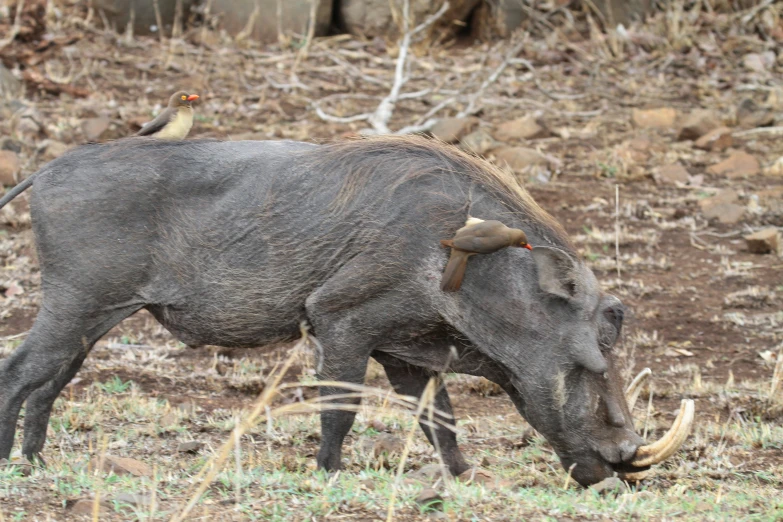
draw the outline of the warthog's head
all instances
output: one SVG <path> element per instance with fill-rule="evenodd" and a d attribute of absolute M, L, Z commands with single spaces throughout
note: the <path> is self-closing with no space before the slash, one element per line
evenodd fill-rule
<path fill-rule="evenodd" d="M 623 326 L 624 308 L 617 298 L 602 292 L 591 270 L 563 250 L 537 246 L 533 238 L 534 250 L 509 249 L 490 255 L 472 257 L 462 288 L 456 297 L 456 314 L 449 319 L 482 353 L 500 367 L 504 386 L 522 415 L 551 443 L 565 467 L 579 484 L 588 485 L 617 474 L 626 479 L 640 479 L 650 466 L 668 457 L 678 449 L 689 432 L 693 418 L 693 401 L 684 401 L 681 413 L 671 430 L 658 442 L 648 446 L 635 432 L 630 412 L 639 390 L 638 383 L 625 395 L 617 369 L 613 351 Z"/>

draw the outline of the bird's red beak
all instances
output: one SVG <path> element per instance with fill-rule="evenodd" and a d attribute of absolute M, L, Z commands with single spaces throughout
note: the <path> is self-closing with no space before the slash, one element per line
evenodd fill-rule
<path fill-rule="evenodd" d="M 533 249 L 533 247 L 528 243 L 527 242 L 524 246 L 524 248 L 525 248 L 532 251 Z"/>
<path fill-rule="evenodd" d="M 200 98 L 199 97 L 199 96 L 194 94 L 187 96 L 187 101 L 194 101 Z"/>

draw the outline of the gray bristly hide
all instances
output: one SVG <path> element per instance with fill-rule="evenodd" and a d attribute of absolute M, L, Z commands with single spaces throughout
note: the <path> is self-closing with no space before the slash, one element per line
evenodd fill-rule
<path fill-rule="evenodd" d="M 28 339 L 0 365 L 0 458 L 10 455 L 18 410 L 27 398 L 23 453 L 32 458 L 41 453 L 53 400 L 78 370 L 94 342 L 124 318 L 145 307 L 180 340 L 189 345 L 256 346 L 297 337 L 300 321 L 307 321 L 322 344 L 319 377 L 361 384 L 370 356 L 382 363 L 396 391 L 419 396 L 430 377 L 445 369 L 487 377 L 502 386 L 528 421 L 549 440 L 574 478 L 584 485 L 599 481 L 626 465 L 638 445 L 610 352 L 622 325 L 622 305 L 614 297 L 603 295 L 592 273 L 579 261 L 562 228 L 502 172 L 451 147 L 418 138 L 377 138 L 323 146 L 287 141 L 251 142 L 186 141 L 168 142 L 135 138 L 102 145 L 86 145 L 67 153 L 37 172 L 30 203 L 42 274 L 43 303 Z M 447 294 L 440 291 L 440 276 L 450 252 L 438 243 L 463 226 L 468 216 L 498 220 L 525 231 L 534 251 L 512 248 L 470 259 L 461 291 Z M 340 466 L 342 440 L 353 422 L 353 413 L 332 410 L 322 413 L 322 444 L 318 466 L 332 470 Z M 422 426 L 454 474 L 468 468 L 451 430 Z M 436 407 L 448 417 L 452 409 L 443 387 L 436 396 Z M 323 388 L 322 395 L 341 393 L 340 388 Z"/>

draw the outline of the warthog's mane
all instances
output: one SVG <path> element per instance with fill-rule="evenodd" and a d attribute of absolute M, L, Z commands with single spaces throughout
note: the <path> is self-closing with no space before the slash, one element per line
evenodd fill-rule
<path fill-rule="evenodd" d="M 512 173 L 502 169 L 485 159 L 472 155 L 444 142 L 419 136 L 380 136 L 351 139 L 322 146 L 307 152 L 310 158 L 305 160 L 309 168 L 326 176 L 333 174 L 343 176 L 342 185 L 332 205 L 332 209 L 339 212 L 360 194 L 372 176 L 384 176 L 389 191 L 407 182 L 424 177 L 435 177 L 447 181 L 452 179 L 464 185 L 475 185 L 481 187 L 502 203 L 511 219 L 543 232 L 543 236 L 557 246 L 573 251 L 574 247 L 562 225 L 536 203 L 529 193 L 517 182 Z M 465 194 L 463 203 L 467 206 L 469 195 Z"/>

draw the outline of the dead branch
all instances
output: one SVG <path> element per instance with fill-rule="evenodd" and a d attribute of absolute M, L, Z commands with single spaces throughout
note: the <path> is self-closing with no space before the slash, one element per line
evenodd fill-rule
<path fill-rule="evenodd" d="M 532 73 L 536 87 L 545 95 L 551 99 L 556 100 L 575 100 L 582 99 L 588 96 L 588 94 L 575 94 L 577 95 L 560 94 L 554 93 L 549 91 L 542 86 L 539 78 L 538 78 L 536 70 L 530 61 L 522 58 L 515 58 L 509 63 L 523 65 Z"/>
<path fill-rule="evenodd" d="M 475 104 L 483 94 L 486 89 L 490 84 L 494 83 L 516 56 L 522 49 L 525 43 L 524 41 L 514 46 L 503 61 L 481 85 L 477 91 L 472 94 L 469 100 L 468 105 L 465 109 L 458 114 L 458 117 L 464 117 L 472 114 L 476 112 Z"/>
<path fill-rule="evenodd" d="M 8 36 L 0 41 L 0 49 L 4 48 L 11 43 L 15 39 L 19 32 L 21 23 L 22 13 L 24 6 L 24 0 L 18 0 L 13 24 L 10 32 Z"/>
<path fill-rule="evenodd" d="M 399 45 L 399 50 L 396 64 L 394 81 L 388 95 L 382 99 L 374 112 L 347 117 L 337 117 L 326 113 L 321 109 L 320 104 L 323 100 L 314 104 L 315 112 L 322 120 L 340 123 L 348 123 L 360 121 L 367 121 L 372 128 L 361 131 L 362 134 L 391 134 L 392 132 L 388 125 L 397 103 L 401 99 L 421 97 L 429 93 L 428 89 L 413 93 L 401 94 L 402 88 L 409 79 L 406 70 L 408 63 L 408 54 L 410 46 L 415 36 L 419 35 L 444 15 L 450 6 L 449 2 L 445 1 L 439 10 L 419 25 L 410 30 L 410 0 L 404 0 L 402 18 L 402 35 Z"/>

